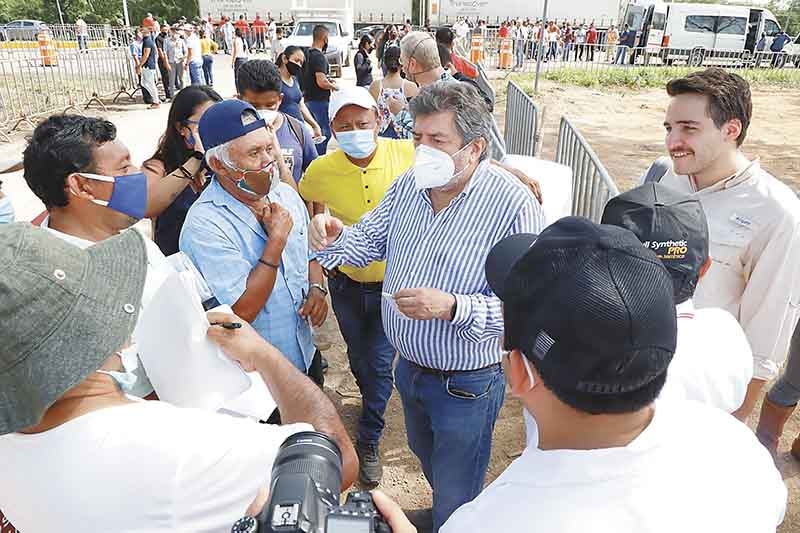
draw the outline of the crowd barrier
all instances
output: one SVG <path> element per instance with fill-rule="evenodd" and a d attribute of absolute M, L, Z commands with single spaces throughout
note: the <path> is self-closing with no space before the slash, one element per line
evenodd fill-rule
<path fill-rule="evenodd" d="M 573 173 L 572 202 L 572 214 L 589 218 L 595 222 L 599 223 L 605 205 L 609 199 L 619 194 L 617 186 L 592 148 L 567 117 L 562 117 L 560 124 L 556 151 L 555 162 L 571 167 Z"/>
<path fill-rule="evenodd" d="M 71 111 L 79 112 L 94 104 L 105 110 L 103 99 L 112 99 L 115 103 L 122 94 L 132 99 L 138 88 L 138 81 L 125 39 L 129 33 L 124 29 L 106 31 L 102 36 L 112 38 L 101 41 L 104 45 L 81 49 L 59 38 L 59 33 L 40 32 L 32 43 L 25 42 L 25 48 L 0 48 L 0 138 L 9 141 L 8 134 L 24 126 L 34 128 L 36 119 L 53 113 Z M 3 43 L 14 45 L 17 41 Z"/>
<path fill-rule="evenodd" d="M 517 155 L 536 156 L 539 132 L 538 128 L 540 113 L 539 109 L 531 97 L 526 94 L 515 82 L 508 82 L 507 99 L 505 118 L 505 137 L 506 149 L 509 153 Z"/>
<path fill-rule="evenodd" d="M 690 48 L 636 47 L 603 44 L 581 45 L 557 43 L 550 45 L 546 41 L 543 45 L 542 70 L 547 71 L 564 68 L 586 69 L 595 71 L 636 66 L 641 67 L 684 66 L 695 68 L 714 66 L 730 69 L 751 69 L 784 68 L 800 71 L 800 52 L 751 52 L 747 50 L 708 50 L 700 47 Z M 485 68 L 513 70 L 517 72 L 533 72 L 536 68 L 536 59 L 539 42 L 527 40 L 501 39 L 485 39 L 483 55 Z"/>

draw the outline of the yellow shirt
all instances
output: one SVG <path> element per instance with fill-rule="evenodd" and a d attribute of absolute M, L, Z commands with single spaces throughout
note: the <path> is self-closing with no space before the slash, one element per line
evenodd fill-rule
<path fill-rule="evenodd" d="M 340 219 L 347 225 L 353 225 L 366 213 L 376 207 L 395 178 L 410 169 L 414 161 L 414 147 L 411 141 L 379 138 L 377 152 L 370 164 L 363 170 L 349 161 L 343 151 L 339 150 L 316 159 L 309 166 L 299 184 L 299 191 L 304 200 L 327 204 L 332 215 Z M 362 283 L 383 281 L 386 261 L 379 261 L 359 269 L 343 265 L 340 270 L 354 280 Z"/>
<path fill-rule="evenodd" d="M 210 55 L 218 50 L 218 45 L 212 40 L 208 38 L 204 38 L 200 40 L 201 48 L 201 53 L 203 56 Z"/>

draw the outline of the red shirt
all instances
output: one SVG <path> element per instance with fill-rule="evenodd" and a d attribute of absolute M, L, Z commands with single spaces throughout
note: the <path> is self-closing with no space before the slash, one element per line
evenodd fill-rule
<path fill-rule="evenodd" d="M 586 38 L 586 43 L 589 44 L 595 44 L 597 43 L 598 33 L 596 29 L 592 28 L 591 28 L 587 31 Z"/>
<path fill-rule="evenodd" d="M 249 25 L 246 20 L 240 19 L 236 21 L 235 26 L 236 28 L 240 28 L 242 32 L 243 35 L 248 33 L 249 29 Z"/>
<path fill-rule="evenodd" d="M 508 27 L 504 26 L 500 28 L 499 32 L 499 36 L 502 38 L 507 38 L 509 32 Z"/>
<path fill-rule="evenodd" d="M 460 57 L 453 52 L 451 55 L 452 65 L 457 71 L 470 78 L 474 79 L 478 77 L 478 73 L 477 69 L 473 64 L 466 60 Z"/>
<path fill-rule="evenodd" d="M 145 17 L 142 22 L 142 26 L 147 28 L 151 28 L 154 26 L 155 22 L 153 18 L 149 17 Z"/>
<path fill-rule="evenodd" d="M 256 18 L 252 24 L 255 33 L 258 34 L 263 34 L 265 29 L 267 25 L 265 21 L 264 20 L 260 18 Z"/>

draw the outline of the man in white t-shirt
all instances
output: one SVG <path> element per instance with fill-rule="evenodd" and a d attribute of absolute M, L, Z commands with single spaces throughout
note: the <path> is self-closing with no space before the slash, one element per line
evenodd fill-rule
<path fill-rule="evenodd" d="M 144 217 L 153 216 L 153 208 L 160 204 L 162 209 L 190 183 L 186 178 L 197 175 L 201 167 L 202 156 L 189 158 L 177 171 L 165 176 L 147 176 L 130 160 L 130 152 L 116 137 L 116 128 L 113 123 L 99 118 L 76 115 L 54 115 L 38 125 L 31 136 L 24 152 L 24 176 L 29 187 L 45 205 L 50 215 L 40 225 L 57 237 L 81 248 L 85 248 L 127 229 Z M 145 307 L 169 273 L 168 262 L 156 245 L 147 240 L 148 272 L 141 307 Z M 141 365 L 137 366 L 137 382 L 126 390 L 128 394 L 144 398 L 154 391 Z"/>
<path fill-rule="evenodd" d="M 646 247 L 656 254 L 672 277 L 678 324 L 678 337 L 677 348 L 669 367 L 666 383 L 660 397 L 693 400 L 712 405 L 731 414 L 742 406 L 753 372 L 753 357 L 748 341 L 740 325 L 728 311 L 716 308 L 695 309 L 692 298 L 698 283 L 710 266 L 708 226 L 702 206 L 698 199 L 675 191 L 659 183 L 647 183 L 611 199 L 606 205 L 602 219 L 602 224 L 611 224 L 631 230 Z"/>
<path fill-rule="evenodd" d="M 694 196 L 702 203 L 709 225 L 711 267 L 698 286 L 694 300 L 698 308 L 715 307 L 727 310 L 738 320 L 745 332 L 753 352 L 755 371 L 744 403 L 735 415 L 744 421 L 752 410 L 766 382 L 777 377 L 781 366 L 785 360 L 800 307 L 800 277 L 797 266 L 800 262 L 800 200 L 792 190 L 761 167 L 758 160 L 750 161 L 741 150 L 752 116 L 751 92 L 747 81 L 735 74 L 719 68 L 710 68 L 669 82 L 666 91 L 671 97 L 665 118 L 666 146 L 671 158 L 657 160 L 642 178 L 646 181 L 657 181 L 684 194 Z M 776 445 L 787 416 L 785 412 L 773 413 L 773 402 L 765 402 L 766 417 L 771 422 L 760 432 Z M 779 405 L 784 406 L 798 402 L 799 397 L 782 399 Z"/>
<path fill-rule="evenodd" d="M 266 501 L 272 463 L 286 437 L 314 429 L 333 438 L 342 452 L 344 487 L 353 481 L 358 462 L 344 427 L 327 397 L 243 320 L 229 314 L 209 313 L 210 323 L 241 323 L 240 330 L 209 326 L 208 337 L 245 370 L 259 372 L 279 407 L 285 426 L 262 425 L 255 421 L 125 396 L 109 373 L 129 374 L 122 363 L 138 316 L 147 270 L 147 254 L 143 236 L 130 230 L 83 250 L 28 224 L 9 224 L 0 228 L 0 314 L 4 318 L 0 338 L 0 455 L 3 465 L 0 498 L 6 518 L 23 532 L 76 531 L 99 532 L 228 532 L 234 522 L 246 512 L 258 512 Z"/>
<path fill-rule="evenodd" d="M 655 254 L 645 248 L 632 232 L 615 226 L 595 224 L 584 218 L 567 216 L 547 228 L 538 236 L 522 234 L 509 237 L 494 246 L 487 259 L 486 274 L 491 287 L 504 303 L 504 345 L 510 350 L 505 373 L 513 393 L 538 423 L 538 444 L 531 446 L 478 497 L 455 512 L 441 529 L 440 533 L 464 533 L 494 531 L 580 533 L 588 530 L 604 533 L 671 533 L 679 531 L 773 532 L 783 519 L 788 492 L 770 457 L 748 428 L 723 411 L 697 402 L 672 400 L 655 401 L 667 378 L 667 370 L 677 344 L 677 332 L 672 279 Z"/>

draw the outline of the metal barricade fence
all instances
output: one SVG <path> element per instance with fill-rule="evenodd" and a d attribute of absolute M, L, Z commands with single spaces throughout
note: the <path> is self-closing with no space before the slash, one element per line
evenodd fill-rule
<path fill-rule="evenodd" d="M 581 134 L 574 126 L 567 117 L 562 117 L 560 124 L 557 144 L 555 162 L 571 167 L 573 175 L 573 187 L 572 214 L 589 218 L 594 221 L 599 223 L 605 205 L 609 199 L 619 194 L 619 190 L 596 154 Z"/>
<path fill-rule="evenodd" d="M 106 109 L 100 98 L 117 98 L 123 94 L 132 97 L 138 86 L 137 80 L 127 47 L 105 47 L 80 50 L 76 48 L 56 49 L 49 51 L 47 56 L 39 49 L 34 57 L 27 53 L 5 53 L 0 60 L 0 136 L 8 141 L 7 133 L 15 130 L 24 124 L 31 128 L 35 126 L 34 119 L 54 113 L 71 110 L 79 111 L 80 107 L 88 108 L 92 103 Z"/>
<path fill-rule="evenodd" d="M 514 82 L 509 82 L 507 88 L 507 100 L 505 116 L 505 141 L 507 153 L 518 155 L 537 156 L 538 125 L 540 114 L 539 109 L 535 102 Z"/>
<path fill-rule="evenodd" d="M 546 41 L 543 45 L 543 58 L 542 69 L 545 73 L 561 69 L 601 71 L 621 68 L 679 66 L 697 68 L 716 66 L 731 70 L 746 69 L 786 68 L 791 70 L 800 69 L 800 52 L 781 52 L 738 50 L 709 50 L 698 47 L 693 48 L 629 47 L 620 45 L 598 44 L 555 43 L 550 46 Z M 500 38 L 486 39 L 484 47 L 484 65 L 491 69 L 504 68 L 518 72 L 535 72 L 538 42 L 508 39 L 512 45 L 514 59 L 502 64 L 500 54 Z"/>

